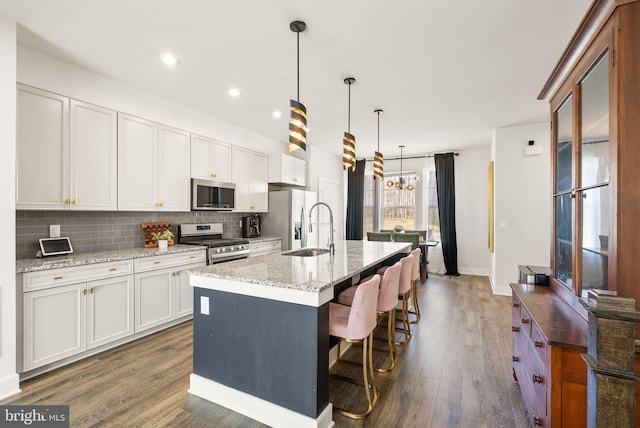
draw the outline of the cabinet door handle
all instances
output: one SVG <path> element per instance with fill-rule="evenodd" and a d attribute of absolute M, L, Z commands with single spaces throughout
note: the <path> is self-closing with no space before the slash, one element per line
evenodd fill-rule
<path fill-rule="evenodd" d="M 533 418 L 534 426 L 542 426 L 542 422 L 541 418 L 534 416 Z"/>
<path fill-rule="evenodd" d="M 53 278 L 55 280 L 59 280 L 63 278 L 62 276 L 58 276 Z"/>
<path fill-rule="evenodd" d="M 532 377 L 533 383 L 538 383 L 542 384 L 543 383 L 542 376 L 535 374 L 534 373 Z"/>
<path fill-rule="evenodd" d="M 521 320 L 523 324 L 529 324 L 529 321 L 531 320 L 524 318 L 521 319 Z"/>
<path fill-rule="evenodd" d="M 110 268 L 109 271 L 112 272 L 117 270 L 117 268 Z"/>
<path fill-rule="evenodd" d="M 197 258 L 195 256 L 191 256 L 188 258 L 192 259 Z"/>
<path fill-rule="evenodd" d="M 89 291 L 91 293 L 89 294 L 94 294 L 94 289 L 92 286 Z"/>
<path fill-rule="evenodd" d="M 518 302 L 513 302 L 513 307 L 520 307 L 520 303 Z"/>
<path fill-rule="evenodd" d="M 217 174 L 216 173 L 211 173 L 211 177 L 215 177 L 213 178 L 217 177 Z"/>
<path fill-rule="evenodd" d="M 74 198 L 73 201 L 72 200 L 74 206 L 77 206 L 77 199 Z"/>
<path fill-rule="evenodd" d="M 512 332 L 519 332 L 520 330 L 521 329 L 517 326 L 512 326 Z"/>
<path fill-rule="evenodd" d="M 512 356 L 512 361 L 515 362 L 519 362 L 520 360 L 520 358 L 516 356 Z"/>
<path fill-rule="evenodd" d="M 542 348 L 544 345 L 544 343 L 540 341 L 534 341 L 534 346 L 538 348 Z"/>
<path fill-rule="evenodd" d="M 68 198 L 66 198 L 64 202 L 66 204 L 64 205 L 69 205 L 70 203 L 70 199 Z"/>
<path fill-rule="evenodd" d="M 86 288 L 82 290 L 82 294 L 85 295 L 87 294 L 87 292 Z"/>
<path fill-rule="evenodd" d="M 162 263 L 159 261 L 155 261 L 154 264 L 157 264 L 155 265 Z"/>

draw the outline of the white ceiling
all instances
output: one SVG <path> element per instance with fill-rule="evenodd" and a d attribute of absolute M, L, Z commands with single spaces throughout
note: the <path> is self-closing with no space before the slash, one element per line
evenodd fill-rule
<path fill-rule="evenodd" d="M 352 86 L 351 131 L 356 137 L 358 157 L 371 157 L 377 143 L 377 120 L 373 110 L 382 107 L 380 138 L 381 150 L 387 158 L 399 154 L 398 144 L 405 144 L 404 155 L 412 155 L 490 145 L 493 128 L 548 120 L 548 104 L 535 98 L 589 6 L 591 0 L 489 0 L 485 1 L 383 0 L 318 1 L 300 0 L 106 0 L 1 0 L 0 16 L 21 23 L 18 38 L 20 43 L 274 139 L 285 142 L 288 134 L 288 101 L 296 96 L 296 38 L 288 23 L 298 19 L 307 22 L 307 30 L 300 35 L 300 101 L 307 104 L 310 131 L 307 142 L 340 154 L 342 134 L 347 128 L 348 87 L 342 82 L 345 77 L 355 76 L 357 82 Z M 179 57 L 179 65 L 170 69 L 163 66 L 158 55 L 169 50 Z M 241 97 L 233 100 L 226 92 L 231 85 L 241 90 Z M 276 108 L 284 113 L 278 121 L 270 115 Z"/>

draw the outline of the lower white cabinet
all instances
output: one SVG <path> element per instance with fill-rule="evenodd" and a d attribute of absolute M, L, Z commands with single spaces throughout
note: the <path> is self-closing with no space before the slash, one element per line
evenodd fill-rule
<path fill-rule="evenodd" d="M 24 347 L 23 358 L 23 369 L 27 371 L 56 361 L 133 334 L 133 275 L 124 276 L 56 287 L 24 293 L 23 300 L 24 319 L 23 328 Z"/>
<path fill-rule="evenodd" d="M 39 368 L 46 371 L 48 365 L 67 358 L 72 361 L 90 354 L 92 349 L 101 347 L 96 352 L 139 337 L 138 333 L 152 328 L 161 329 L 162 325 L 189 316 L 193 311 L 193 293 L 186 270 L 206 265 L 206 251 L 202 250 L 119 261 L 25 273 L 20 276 L 19 285 L 22 290 L 22 373 Z"/>
<path fill-rule="evenodd" d="M 135 333 L 141 332 L 181 317 L 192 314 L 193 310 L 193 291 L 189 284 L 188 274 L 184 270 L 206 265 L 205 251 L 196 253 L 188 253 L 188 256 L 180 255 L 159 256 L 153 258 L 155 270 L 147 263 L 144 268 L 143 262 L 136 265 L 145 271 L 135 274 Z"/>
<path fill-rule="evenodd" d="M 282 250 L 282 243 L 281 239 L 275 239 L 273 240 L 254 242 L 249 242 L 249 257 L 253 257 L 270 254 L 276 253 L 280 253 Z"/>

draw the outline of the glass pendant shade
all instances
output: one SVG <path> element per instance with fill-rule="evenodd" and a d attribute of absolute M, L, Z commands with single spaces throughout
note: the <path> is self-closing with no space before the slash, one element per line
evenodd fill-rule
<path fill-rule="evenodd" d="M 291 152 L 298 149 L 306 150 L 307 117 L 306 111 L 306 107 L 302 104 L 294 100 L 290 100 L 291 116 L 289 123 L 289 145 L 288 151 Z"/>

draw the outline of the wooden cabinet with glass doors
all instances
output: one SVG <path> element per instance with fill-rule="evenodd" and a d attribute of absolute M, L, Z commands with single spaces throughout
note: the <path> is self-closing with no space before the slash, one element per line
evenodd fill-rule
<path fill-rule="evenodd" d="M 578 30 L 540 95 L 540 99 L 550 99 L 552 120 L 553 232 L 551 265 L 553 289 L 585 318 L 587 314 L 577 300 L 591 289 L 612 290 L 623 296 L 633 297 L 640 303 L 640 46 L 640 1 L 595 0 Z"/>

